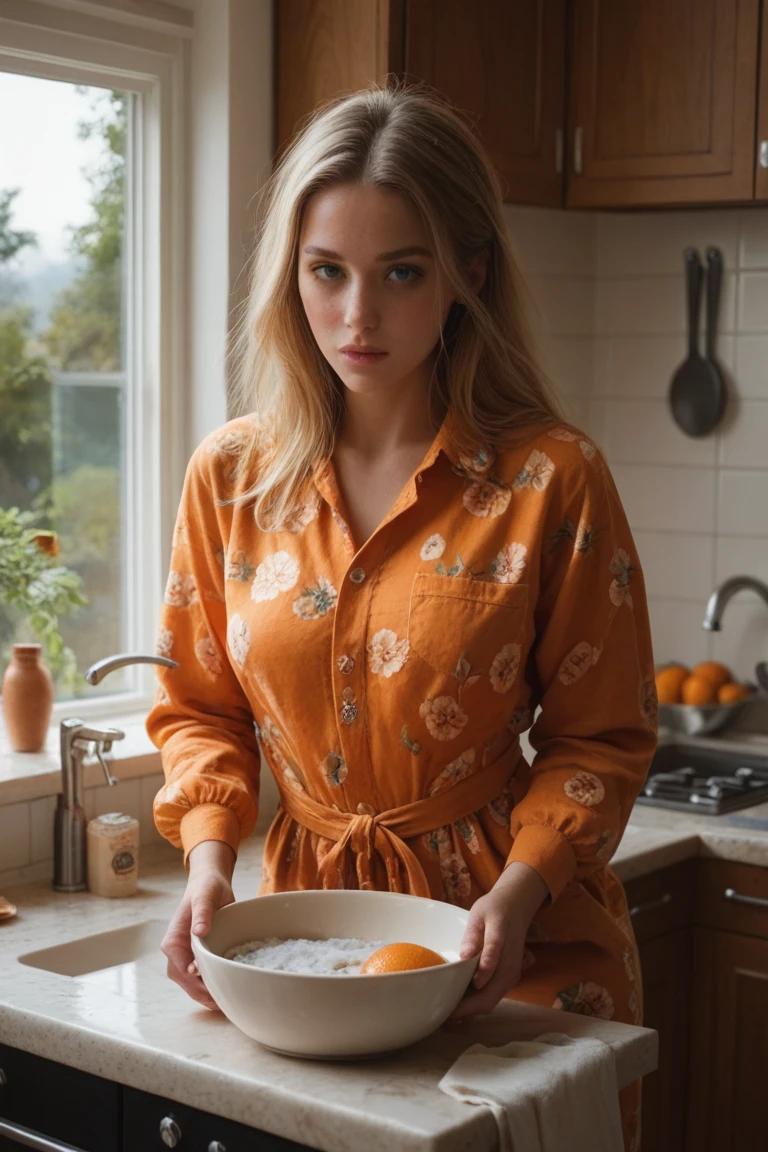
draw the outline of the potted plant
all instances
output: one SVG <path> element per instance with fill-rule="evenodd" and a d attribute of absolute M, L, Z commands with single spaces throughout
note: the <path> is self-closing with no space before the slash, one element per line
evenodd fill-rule
<path fill-rule="evenodd" d="M 17 751 L 36 751 L 43 746 L 53 703 L 53 677 L 72 690 L 77 687 L 78 676 L 75 655 L 64 642 L 58 627 L 59 619 L 86 605 L 80 575 L 57 563 L 58 541 L 55 533 L 37 528 L 35 513 L 0 508 L 0 607 L 14 628 L 15 638 L 20 641 L 29 638 L 37 643 L 13 643 L 13 655 L 3 678 L 3 711 L 11 744 Z M 42 652 L 47 668 L 38 660 Z"/>

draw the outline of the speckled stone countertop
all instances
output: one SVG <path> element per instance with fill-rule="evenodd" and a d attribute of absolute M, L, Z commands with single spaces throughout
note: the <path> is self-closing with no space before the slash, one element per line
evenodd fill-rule
<path fill-rule="evenodd" d="M 179 853 L 169 850 L 150 864 L 142 863 L 139 893 L 131 898 L 109 900 L 89 893 L 55 894 L 46 882 L 27 883 L 4 892 L 18 907 L 18 917 L 0 925 L 0 1041 L 50 1059 L 331 1152 L 392 1152 L 481 1152 L 497 1148 L 496 1126 L 489 1110 L 462 1103 L 439 1091 L 438 1081 L 461 1052 L 474 1042 L 499 1045 L 514 1039 L 532 1039 L 549 1030 L 602 1038 L 613 1047 L 619 1087 L 656 1068 L 657 1038 L 655 1031 L 506 1001 L 488 1016 L 442 1028 L 430 1038 L 395 1055 L 352 1063 L 299 1060 L 274 1054 L 243 1034 L 223 1016 L 198 1007 L 165 975 L 165 959 L 158 950 L 129 964 L 76 977 L 64 976 L 20 963 L 17 957 L 42 948 L 148 920 L 155 921 L 159 939 L 183 892 L 186 878 Z M 233 884 L 236 899 L 251 897 L 258 889 L 262 832 L 242 846 Z"/>

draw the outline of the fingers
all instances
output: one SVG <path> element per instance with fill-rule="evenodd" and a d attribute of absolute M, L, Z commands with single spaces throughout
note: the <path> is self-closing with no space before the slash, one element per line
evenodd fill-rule
<path fill-rule="evenodd" d="M 452 1014 L 450 1020 L 455 1021 L 469 1016 L 490 1013 L 509 990 L 519 982 L 521 974 L 521 958 L 517 957 L 514 947 L 503 949 L 497 968 L 492 977 L 484 986 L 475 991 L 469 990 Z"/>
<path fill-rule="evenodd" d="M 228 884 L 221 885 L 190 882 L 184 897 L 168 928 L 160 947 L 167 960 L 167 976 L 175 982 L 194 1000 L 210 1010 L 219 1011 L 218 1007 L 205 986 L 196 964 L 191 945 L 191 933 L 203 938 L 210 929 L 214 910 L 233 900 L 231 889 Z"/>
<path fill-rule="evenodd" d="M 477 904 L 471 912 L 460 948 L 460 959 L 467 959 L 481 952 L 484 935 L 484 923 L 482 915 L 477 910 Z"/>
<path fill-rule="evenodd" d="M 506 928 L 504 920 L 500 917 L 488 917 L 485 921 L 482 939 L 482 951 L 473 982 L 477 989 L 481 989 L 487 985 L 498 968 L 506 940 Z"/>

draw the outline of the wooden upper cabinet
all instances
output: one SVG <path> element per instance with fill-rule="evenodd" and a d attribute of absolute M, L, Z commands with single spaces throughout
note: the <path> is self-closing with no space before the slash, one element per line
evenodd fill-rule
<path fill-rule="evenodd" d="M 274 0 L 276 152 L 293 136 L 301 121 L 319 105 L 335 95 L 367 87 L 371 81 L 382 82 L 388 73 L 402 71 L 404 0 Z"/>
<path fill-rule="evenodd" d="M 565 108 L 566 18 L 564 0 L 407 0 L 405 12 L 405 72 L 409 79 L 426 81 L 442 92 L 456 108 L 468 114 L 502 179 L 504 199 L 517 203 L 563 206 L 562 146 Z"/>
<path fill-rule="evenodd" d="M 569 110 L 567 207 L 597 207 L 689 204 L 751 200 L 754 195 L 756 94 L 758 60 L 759 0 L 573 0 Z"/>

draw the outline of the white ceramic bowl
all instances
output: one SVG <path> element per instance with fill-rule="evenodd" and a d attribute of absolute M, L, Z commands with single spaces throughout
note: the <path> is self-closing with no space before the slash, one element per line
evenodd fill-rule
<path fill-rule="evenodd" d="M 228 905 L 215 912 L 210 932 L 202 941 L 193 935 L 191 944 L 205 985 L 224 1014 L 241 1030 L 264 1045 L 287 1054 L 319 1058 L 349 1057 L 390 1051 L 418 1041 L 436 1030 L 450 1015 L 463 996 L 476 970 L 478 956 L 460 961 L 459 950 L 470 913 L 446 903 L 418 897 L 374 891 L 310 890 L 260 896 Z M 416 943 L 445 955 L 447 963 L 424 969 L 392 974 L 332 976 L 269 971 L 224 958 L 224 953 L 236 945 L 271 937 L 316 939 L 355 938 L 374 941 Z"/>

